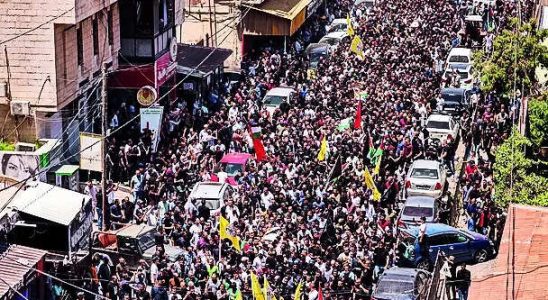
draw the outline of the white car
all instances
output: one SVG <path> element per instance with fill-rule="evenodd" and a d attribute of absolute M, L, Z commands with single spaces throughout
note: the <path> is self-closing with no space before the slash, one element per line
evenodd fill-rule
<path fill-rule="evenodd" d="M 468 48 L 453 48 L 449 53 L 446 62 L 446 68 L 450 68 L 451 65 L 458 64 L 463 65 L 463 64 L 467 65 L 471 65 L 472 63 L 472 50 Z"/>
<path fill-rule="evenodd" d="M 431 139 L 437 139 L 441 141 L 446 140 L 449 134 L 454 138 L 452 139 L 457 139 L 459 131 L 459 123 L 455 122 L 452 116 L 443 114 L 436 114 L 434 113 L 429 116 L 427 120 L 426 127 L 427 130 Z"/>
<path fill-rule="evenodd" d="M 349 38 L 348 34 L 344 31 L 342 32 L 333 32 L 329 33 L 323 37 L 322 37 L 318 43 L 322 44 L 328 44 L 333 48 L 335 47 L 344 40 Z"/>
<path fill-rule="evenodd" d="M 334 19 L 331 24 L 326 27 L 328 33 L 335 32 L 346 32 L 348 27 L 346 18 L 340 18 L 338 19 Z"/>
<path fill-rule="evenodd" d="M 468 90 L 472 89 L 474 80 L 473 73 L 473 69 L 472 65 L 468 64 L 451 64 L 446 70 L 442 76 L 442 81 L 446 81 L 448 77 L 453 76 L 454 72 L 457 72 L 460 77 L 460 79 L 458 87 Z"/>
<path fill-rule="evenodd" d="M 447 176 L 445 167 L 443 166 L 441 162 L 433 160 L 415 160 L 412 164 L 408 171 L 405 182 L 405 190 L 407 197 L 414 196 L 427 196 L 438 199 L 442 196 L 447 187 Z"/>
<path fill-rule="evenodd" d="M 205 204 L 210 210 L 213 215 L 219 212 L 221 208 L 225 205 L 225 201 L 231 196 L 234 191 L 234 188 L 228 184 L 224 183 L 216 182 L 197 182 L 193 188 L 188 198 L 194 199 L 196 201 L 195 205 L 199 205 L 202 200 L 205 200 Z"/>
<path fill-rule="evenodd" d="M 289 104 L 291 99 L 296 93 L 293 88 L 285 87 L 277 87 L 268 91 L 262 100 L 262 104 L 270 114 L 273 114 L 275 110 L 279 108 L 284 103 Z"/>

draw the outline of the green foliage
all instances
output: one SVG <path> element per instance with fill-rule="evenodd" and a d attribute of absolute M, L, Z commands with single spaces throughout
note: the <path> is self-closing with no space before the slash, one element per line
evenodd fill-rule
<path fill-rule="evenodd" d="M 531 142 L 514 128 L 511 136 L 496 150 L 494 167 L 495 197 L 497 203 L 502 206 L 506 206 L 510 202 L 533 205 L 548 206 L 548 178 L 539 174 L 533 172 L 536 165 L 534 161 L 526 157 L 523 151 L 524 146 L 530 146 Z"/>
<path fill-rule="evenodd" d="M 538 147 L 548 146 L 548 92 L 545 92 L 541 95 L 533 99 L 528 103 L 530 136 L 532 142 Z"/>
<path fill-rule="evenodd" d="M 513 90 L 515 79 L 516 88 L 520 90 L 523 85 L 525 95 L 536 82 L 535 69 L 539 66 L 548 67 L 548 48 L 540 43 L 548 36 L 548 30 L 538 30 L 535 19 L 519 25 L 517 19 L 513 19 L 511 22 L 511 28 L 519 27 L 517 31 L 503 30 L 500 34 L 496 36 L 493 42 L 493 53 L 489 58 L 483 50 L 475 53 L 474 58 L 474 67 L 479 72 L 482 88 L 488 91 L 495 91 L 509 96 Z"/>
<path fill-rule="evenodd" d="M 0 151 L 15 151 L 15 144 L 3 141 L 4 140 L 0 140 Z"/>

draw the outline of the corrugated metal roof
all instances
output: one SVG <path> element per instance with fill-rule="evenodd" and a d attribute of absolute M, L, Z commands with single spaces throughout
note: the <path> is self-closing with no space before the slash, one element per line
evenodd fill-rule
<path fill-rule="evenodd" d="M 472 280 L 468 299 L 474 300 L 511 298 L 516 299 L 548 299 L 548 231 L 548 208 L 511 204 L 509 210 L 498 255 L 496 259 L 486 263 L 469 267 L 472 274 Z"/>
<path fill-rule="evenodd" d="M 80 211 L 83 205 L 90 201 L 90 197 L 80 193 L 52 185 L 40 182 L 33 182 L 24 190 L 20 191 L 8 205 L 8 209 L 16 210 L 30 215 L 66 226 L 70 224 Z"/>
<path fill-rule="evenodd" d="M 43 250 L 23 246 L 15 245 L 9 246 L 6 244 L 0 244 L 0 278 L 4 279 L 0 283 L 0 298 L 10 291 L 10 286 L 17 289 L 24 283 L 23 280 L 29 273 L 33 272 L 32 270 L 40 260 L 44 257 L 47 252 Z"/>
<path fill-rule="evenodd" d="M 251 6 L 251 8 L 284 18 L 292 20 L 294 18 L 309 4 L 310 0 L 266 0 L 261 4 L 257 6 Z"/>
<path fill-rule="evenodd" d="M 141 234 L 145 233 L 149 231 L 154 230 L 154 227 L 142 224 L 139 225 L 135 224 L 131 224 L 117 231 L 117 235 L 122 236 L 132 237 L 136 237 Z"/>

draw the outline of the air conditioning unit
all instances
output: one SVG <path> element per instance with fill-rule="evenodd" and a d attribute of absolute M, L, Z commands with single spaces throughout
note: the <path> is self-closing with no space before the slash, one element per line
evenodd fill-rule
<path fill-rule="evenodd" d="M 19 142 L 17 144 L 16 142 L 15 149 L 16 151 L 29 152 L 34 152 L 36 149 L 36 144 Z"/>
<path fill-rule="evenodd" d="M 11 115 L 21 115 L 26 116 L 30 115 L 30 102 L 28 101 L 11 101 L 10 104 Z"/>

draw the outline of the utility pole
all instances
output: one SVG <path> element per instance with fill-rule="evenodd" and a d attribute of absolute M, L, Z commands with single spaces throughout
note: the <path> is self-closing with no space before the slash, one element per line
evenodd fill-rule
<path fill-rule="evenodd" d="M 213 20 L 212 13 L 211 0 L 208 0 L 209 15 L 209 19 L 210 35 L 210 39 L 211 43 L 208 42 L 208 46 L 209 46 L 210 43 L 213 48 L 213 29 L 212 18 Z"/>
<path fill-rule="evenodd" d="M 101 157 L 102 169 L 101 180 L 102 200 L 102 220 L 103 230 L 107 230 L 108 228 L 106 216 L 107 216 L 107 207 L 108 209 L 106 198 L 106 185 L 107 175 L 106 177 L 107 168 L 105 159 L 106 153 L 106 145 L 107 123 L 107 67 L 106 63 L 103 63 L 101 68 L 102 72 L 102 89 L 101 93 L 102 115 L 102 123 L 101 121 L 102 128 Z"/>
<path fill-rule="evenodd" d="M 216 7 L 215 0 L 213 0 L 213 6 L 214 24 L 214 35 L 211 36 L 213 37 L 215 42 L 214 45 L 216 47 L 218 46 L 217 41 L 217 20 Z M 212 43 L 213 45 L 213 42 Z"/>

